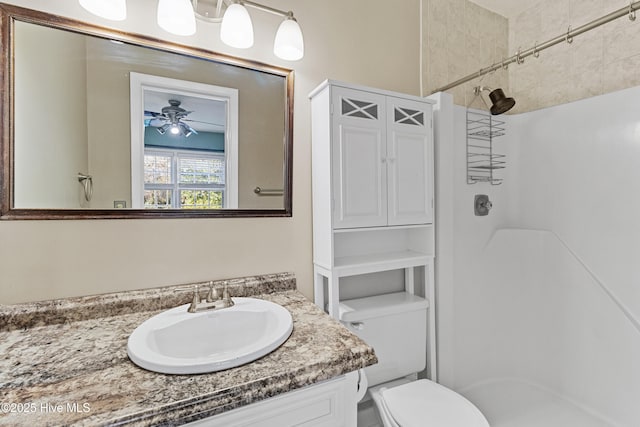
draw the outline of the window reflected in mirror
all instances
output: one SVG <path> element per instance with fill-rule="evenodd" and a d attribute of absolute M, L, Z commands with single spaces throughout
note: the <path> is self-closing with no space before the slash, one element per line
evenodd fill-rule
<path fill-rule="evenodd" d="M 131 148 L 132 204 L 133 208 L 156 209 L 238 209 L 238 89 L 137 73 L 130 73 L 131 106 Z"/>

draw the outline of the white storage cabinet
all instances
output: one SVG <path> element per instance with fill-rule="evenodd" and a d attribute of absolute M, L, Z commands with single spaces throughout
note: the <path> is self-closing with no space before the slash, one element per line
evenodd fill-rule
<path fill-rule="evenodd" d="M 425 297 L 430 300 L 429 321 L 429 350 L 431 362 L 431 372 L 435 372 L 435 326 L 433 270 L 434 248 L 433 205 L 433 150 L 432 101 L 415 96 L 328 80 L 311 92 L 312 134 L 313 247 L 315 302 L 335 318 L 339 318 L 339 290 L 342 277 L 400 269 L 405 270 L 405 291 L 413 295 L 415 267 L 424 269 Z"/>
<path fill-rule="evenodd" d="M 432 217 L 431 176 L 428 172 L 431 159 L 430 145 L 431 135 L 431 105 L 424 102 L 333 85 L 328 88 L 331 105 L 325 113 L 330 115 L 331 127 L 331 180 L 333 188 L 333 228 L 344 228 L 431 223 Z"/>

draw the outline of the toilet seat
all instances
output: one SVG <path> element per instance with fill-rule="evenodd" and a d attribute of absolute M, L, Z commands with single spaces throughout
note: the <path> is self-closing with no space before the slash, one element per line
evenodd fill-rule
<path fill-rule="evenodd" d="M 424 380 L 413 381 L 396 387 L 382 388 L 372 391 L 373 396 L 381 416 L 391 427 L 489 427 L 487 420 L 477 408 L 467 399 L 455 392 L 434 382 L 423 379 Z"/>

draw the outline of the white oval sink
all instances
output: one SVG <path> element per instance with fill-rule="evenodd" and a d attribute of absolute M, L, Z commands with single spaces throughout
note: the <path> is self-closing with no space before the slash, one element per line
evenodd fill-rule
<path fill-rule="evenodd" d="M 238 297 L 233 299 L 235 305 L 228 308 L 191 313 L 187 312 L 188 304 L 168 310 L 150 318 L 137 327 L 129 337 L 127 351 L 131 360 L 140 367 L 156 372 L 172 374 L 192 374 L 212 372 L 239 366 L 257 359 L 273 351 L 287 340 L 293 329 L 292 317 L 288 310 L 275 303 L 259 299 Z"/>

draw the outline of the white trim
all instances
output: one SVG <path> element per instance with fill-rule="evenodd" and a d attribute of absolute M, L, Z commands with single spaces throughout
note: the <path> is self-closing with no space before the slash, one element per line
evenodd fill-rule
<path fill-rule="evenodd" d="M 175 93 L 208 99 L 212 99 L 226 101 L 227 107 L 225 142 L 226 174 L 226 189 L 225 208 L 238 209 L 238 130 L 239 114 L 238 89 L 224 87 L 157 76 L 133 72 L 130 72 L 131 140 L 131 183 L 132 207 L 138 209 L 144 209 L 144 129 L 142 117 L 144 117 L 144 90 L 170 91 Z"/>
<path fill-rule="evenodd" d="M 431 99 L 409 94 L 387 90 L 380 89 L 357 84 L 353 84 L 331 79 L 327 79 L 320 83 L 314 90 L 309 93 L 308 97 L 312 98 L 327 87 L 340 87 L 348 89 L 367 92 L 399 98 L 406 99 L 428 104 L 434 104 L 437 102 Z"/>

